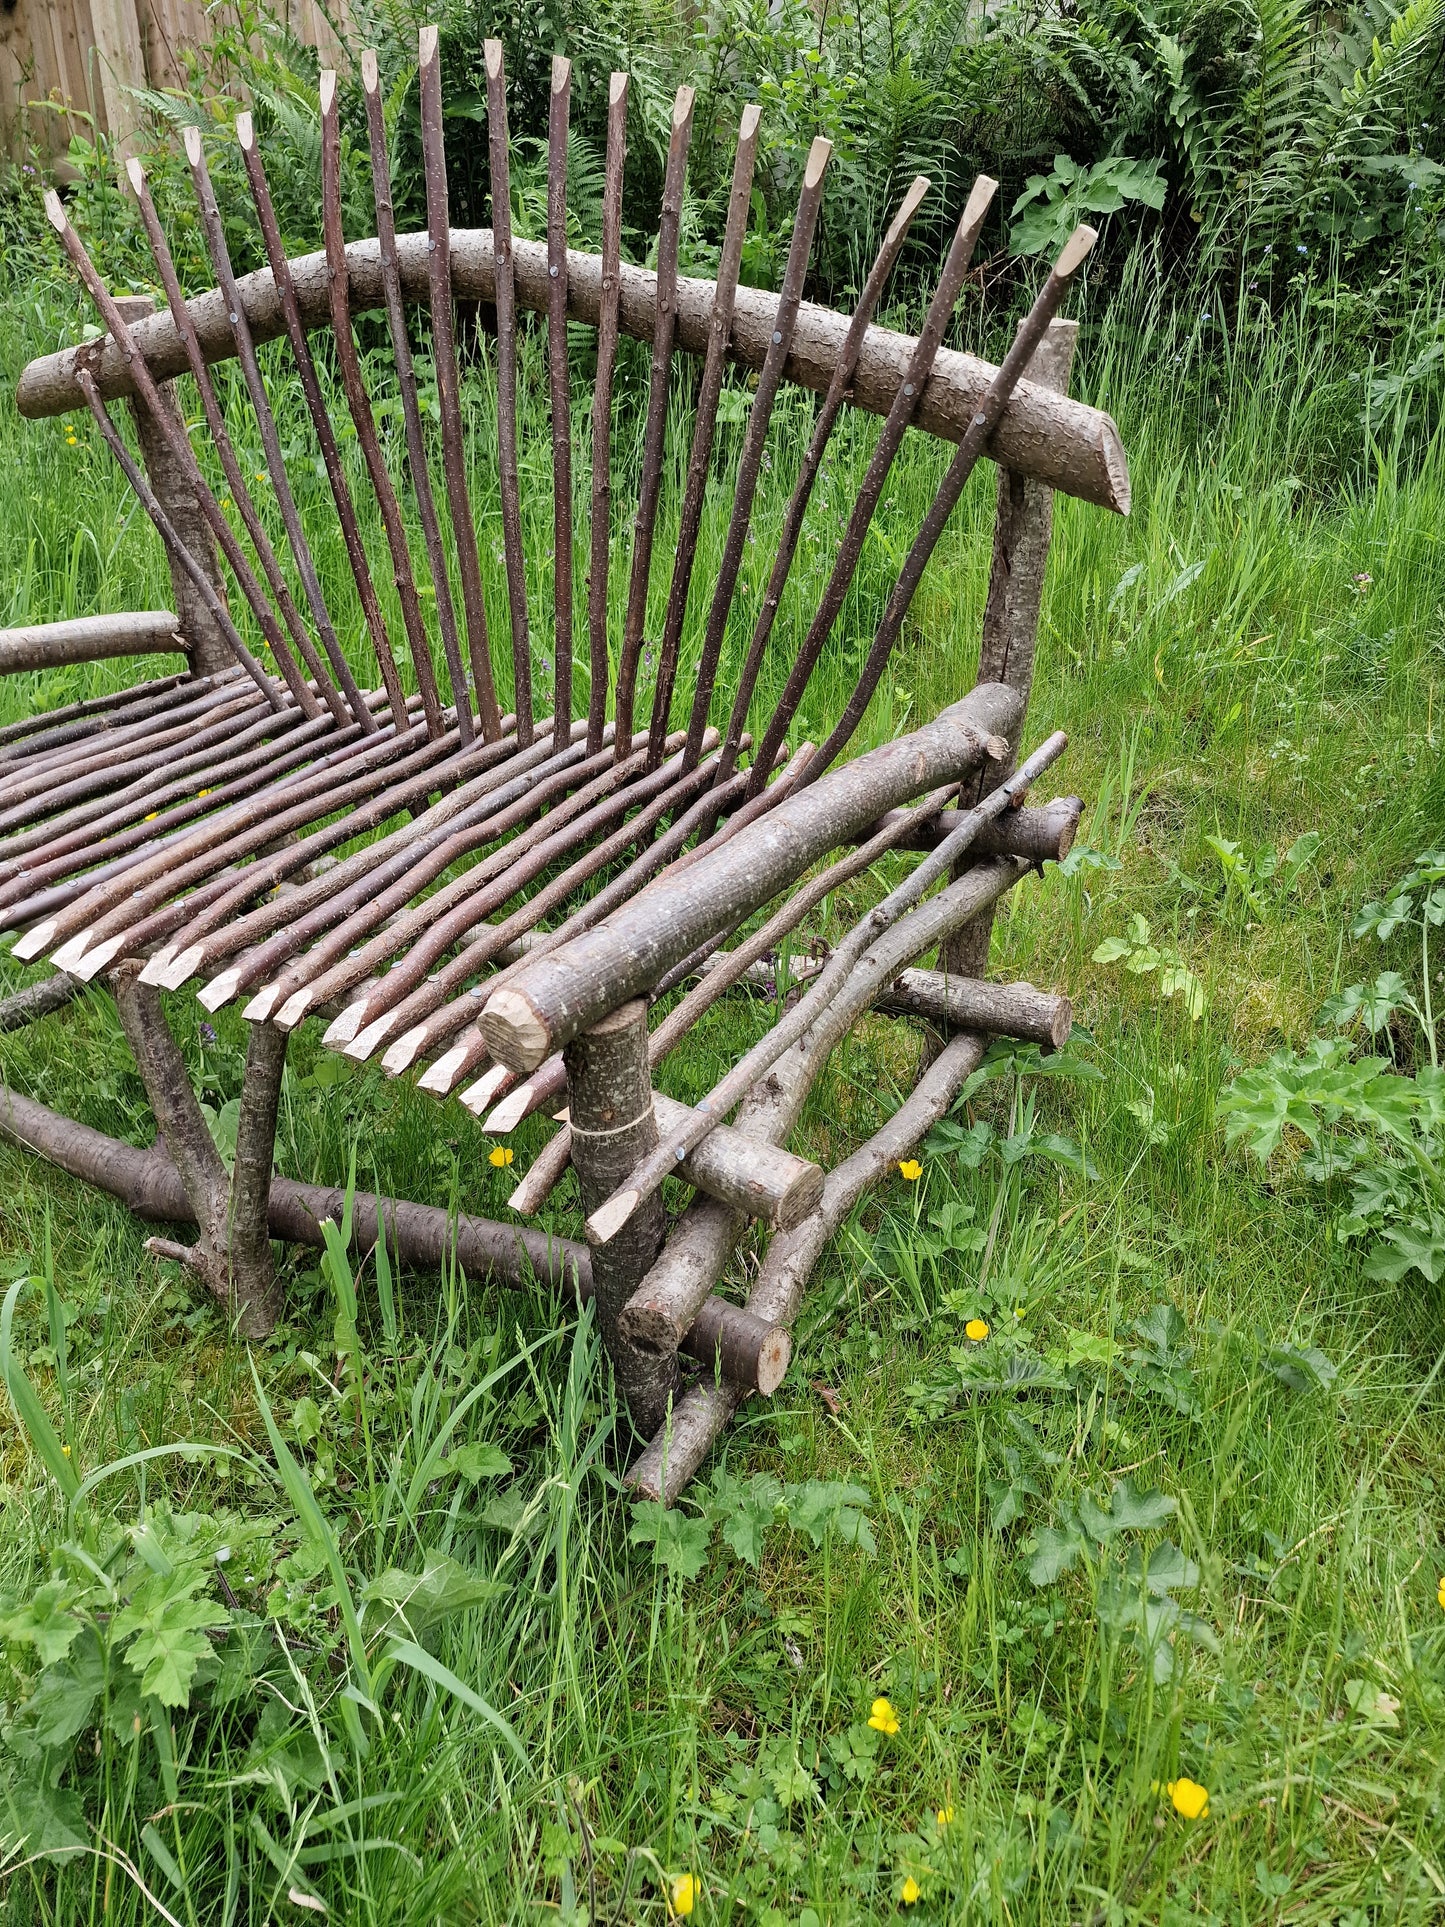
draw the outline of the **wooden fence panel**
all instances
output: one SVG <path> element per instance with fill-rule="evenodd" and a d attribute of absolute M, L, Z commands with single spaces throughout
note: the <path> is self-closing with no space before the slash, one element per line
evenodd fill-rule
<path fill-rule="evenodd" d="M 184 84 L 183 48 L 205 46 L 227 9 L 208 9 L 202 0 L 59 0 L 52 6 L 37 0 L 15 0 L 11 7 L 0 7 L 0 150 L 17 161 L 33 148 L 52 161 L 62 160 L 72 135 L 102 132 L 114 138 L 123 151 L 139 117 L 130 88 L 174 89 Z M 324 64 L 340 65 L 345 51 L 328 17 L 346 21 L 345 5 L 324 6 L 317 0 L 280 0 L 288 27 L 304 44 L 316 48 Z"/>

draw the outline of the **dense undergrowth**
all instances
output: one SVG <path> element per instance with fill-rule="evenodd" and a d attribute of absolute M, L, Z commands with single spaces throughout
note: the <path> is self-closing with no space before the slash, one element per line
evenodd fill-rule
<path fill-rule="evenodd" d="M 742 1919 L 804 1927 L 912 1912 L 966 1922 L 1429 1922 L 1445 1904 L 1445 1627 L 1438 1160 L 1445 462 L 1438 431 L 1440 316 L 1399 235 L 1216 304 L 1169 236 L 1108 255 L 1086 298 L 1076 386 L 1117 415 L 1132 462 L 1130 520 L 1059 502 L 1030 732 L 1070 731 L 1062 779 L 1088 800 L 1075 856 L 1024 887 L 998 925 L 992 969 L 1072 993 L 1082 1030 L 1059 1060 L 999 1051 L 918 1160 L 862 1209 L 821 1264 L 782 1393 L 749 1409 L 678 1513 L 630 1507 L 617 1491 L 617 1416 L 591 1324 L 553 1297 L 291 1254 L 286 1326 L 249 1358 L 119 1209 L 11 1149 L 0 1153 L 0 1342 L 12 1399 L 0 1427 L 4 1918 L 16 1921 L 387 1921 Z M 28 425 L 0 410 L 0 617 L 9 622 L 167 602 L 165 563 L 86 423 Z M 307 1030 L 291 1046 L 277 1166 L 495 1215 L 547 1127 L 524 1127 L 509 1171 L 464 1113 L 325 1053 Z M 971 679 L 989 554 L 993 480 L 977 477 L 934 561 L 863 743 L 932 713 Z M 4 1080 L 113 1134 L 146 1143 L 154 1127 L 111 1006 L 101 992 L 0 1045 Z M 798 1147 L 830 1162 L 874 1128 L 913 1076 L 918 1036 L 871 1019 L 839 1051 L 808 1109 Z M 836 714 L 941 459 L 922 439 L 908 446 L 799 736 Z M 4 273 L 3 379 L 78 329 L 77 303 L 14 216 Z M 841 436 L 778 628 L 777 665 L 801 637 L 872 438 L 866 423 Z M 242 1024 L 177 996 L 169 1009 L 222 1137 L 240 1083 Z M 527 342 L 525 473 L 533 609 L 551 606 L 542 361 Z M 720 1005 L 663 1080 L 691 1098 L 769 1021 L 766 1002 Z M 775 428 L 741 601 L 754 606 L 790 482 L 804 404 Z M 4 719 L 109 686 L 100 668 L 4 683 Z M 320 483 L 298 491 L 347 635 L 359 630 Z M 985 348 L 1007 326 L 1008 284 L 966 295 L 958 338 Z M 488 597 L 503 608 L 495 480 L 474 471 Z M 721 440 L 699 567 L 718 552 L 737 426 Z M 468 364 L 466 402 L 482 449 L 494 405 L 485 343 Z M 645 361 L 623 367 L 621 468 L 629 467 Z M 664 99 L 684 42 L 638 52 Z M 879 885 L 864 878 L 817 925 L 838 928 Z M 776 665 L 758 693 L 755 727 L 782 684 Z M 570 1187 L 549 1221 L 578 1232 Z"/>

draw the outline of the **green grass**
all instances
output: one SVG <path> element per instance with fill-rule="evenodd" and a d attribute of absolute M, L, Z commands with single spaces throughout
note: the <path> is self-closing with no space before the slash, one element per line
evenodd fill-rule
<path fill-rule="evenodd" d="M 1060 782 L 1087 798 L 1084 841 L 1108 862 L 1025 884 L 998 923 L 992 969 L 1071 992 L 1096 1078 L 992 1081 L 960 1119 L 1017 1129 L 1029 1102 L 1096 1167 L 931 1152 L 917 1186 L 892 1181 L 846 1227 L 818 1270 L 783 1391 L 742 1414 L 720 1461 L 732 1481 L 697 1490 L 654 1549 L 616 1489 L 615 1406 L 591 1327 L 545 1295 L 404 1276 L 393 1315 L 368 1266 L 353 1339 L 343 1276 L 292 1257 L 289 1324 L 250 1363 L 120 1209 L 12 1150 L 0 1151 L 0 1249 L 12 1277 L 40 1270 L 50 1224 L 59 1324 L 36 1289 L 18 1299 L 14 1345 L 83 1474 L 181 1440 L 230 1446 L 236 1459 L 152 1459 L 117 1471 L 73 1509 L 5 1412 L 0 1590 L 21 1603 L 55 1570 L 80 1588 L 91 1568 L 184 1540 L 164 1508 L 265 1531 L 224 1567 L 243 1611 L 189 1710 L 153 1720 L 117 1658 L 78 1730 L 45 1756 L 20 1715 L 36 1649 L 9 1644 L 0 1769 L 14 1823 L 42 1785 L 83 1851 L 11 1870 L 0 1903 L 13 1921 L 152 1920 L 140 1880 L 183 1922 L 305 1920 L 308 1895 L 350 1923 L 583 1918 L 593 1857 L 600 1919 L 664 1919 L 663 1876 L 698 1876 L 696 1919 L 810 1923 L 886 1918 L 914 1878 L 919 1918 L 979 1922 L 1428 1922 L 1444 1910 L 1441 1294 L 1371 1282 L 1290 1156 L 1263 1172 L 1226 1148 L 1214 1102 L 1235 1067 L 1307 1038 L 1329 991 L 1379 966 L 1345 934 L 1355 907 L 1440 834 L 1443 451 L 1359 422 L 1360 393 L 1315 316 L 1202 352 L 1188 331 L 1099 325 L 1082 342 L 1081 385 L 1116 412 L 1134 463 L 1131 519 L 1059 502 L 1030 733 L 1071 732 Z M 12 622 L 168 600 L 161 555 L 84 428 L 78 444 L 0 411 L 0 602 Z M 514 1170 L 493 1171 L 472 1121 L 368 1070 L 336 1080 L 309 1031 L 292 1046 L 277 1161 L 292 1176 L 362 1183 L 495 1215 L 543 1128 L 522 1131 Z M 992 520 L 992 473 L 978 476 L 931 571 L 859 746 L 931 714 L 972 680 Z M 118 1135 L 149 1139 L 146 1102 L 107 1000 L 99 994 L 0 1045 L 5 1080 Z M 871 1019 L 840 1049 L 809 1107 L 797 1147 L 831 1162 L 874 1128 L 914 1074 L 917 1035 Z M 815 735 L 836 711 L 941 458 L 910 444 L 805 723 Z M 1196 1570 L 1177 1601 L 1200 1622 L 1156 1667 L 1131 1626 L 1123 1550 L 1168 1539 Z M 1247 924 L 1230 910 L 1210 835 L 1283 848 L 1313 828 L 1323 843 L 1298 888 Z M 1164 1499 L 1049 1585 L 1030 1579 L 1037 1537 L 1123 1481 Z M 443 1618 L 411 1608 L 419 1649 L 389 1668 L 385 1572 L 421 1575 L 445 1557 L 498 1589 Z M 1138 912 L 1204 983 L 1197 1023 L 1145 977 L 1089 961 Z M 728 1001 L 665 1072 L 669 1089 L 695 1096 L 767 1021 L 767 1009 Z M 236 1094 L 242 1026 L 224 1015 L 210 1044 L 185 996 L 170 1011 L 213 1105 Z M 799 442 L 791 416 L 775 435 L 742 600 L 754 606 Z M 70 323 L 44 287 L 6 307 L 5 380 Z M 527 484 L 533 606 L 545 651 L 548 473 L 539 436 Z M 832 559 L 823 537 L 805 544 L 774 661 L 790 658 Z M 330 1548 L 307 1553 L 304 1490 L 278 1480 L 261 1395 L 314 1487 Z M 870 445 L 866 423 L 831 458 L 814 527 L 843 512 Z M 104 686 L 98 669 L 5 685 L 6 717 Z M 495 633 L 505 633 L 495 498 L 483 464 L 474 477 Z M 348 634 L 358 625 L 324 503 L 306 507 Z M 719 551 L 730 496 L 725 458 L 709 499 L 700 580 Z M 1185 1775 L 1209 1788 L 1208 1818 L 1180 1819 L 1161 1785 Z M 1042 1381 L 1020 1392 L 979 1389 L 980 1369 L 1009 1358 Z M 1182 1318 L 1161 1355 L 1133 1327 L 1161 1305 Z M 1319 1348 L 1337 1375 L 1312 1383 L 1280 1348 Z M 754 1565 L 745 1525 L 788 1489 Z M 867 1727 L 875 1696 L 897 1709 L 896 1734 Z M 518 1752 L 452 1679 L 510 1724 Z M 578 1231 L 569 1185 L 551 1222 Z M 827 908 L 834 925 L 879 885 Z"/>

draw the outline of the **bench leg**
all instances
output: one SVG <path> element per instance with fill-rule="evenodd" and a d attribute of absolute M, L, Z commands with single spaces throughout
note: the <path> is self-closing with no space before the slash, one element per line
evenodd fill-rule
<path fill-rule="evenodd" d="M 565 1050 L 573 1160 L 585 1214 L 589 1215 L 614 1192 L 657 1143 L 649 1063 L 646 1003 L 640 1000 L 627 1003 L 573 1041 Z M 677 1384 L 676 1358 L 646 1351 L 628 1342 L 619 1332 L 618 1317 L 655 1260 L 665 1233 L 665 1212 L 660 1195 L 653 1196 L 612 1240 L 592 1249 L 593 1290 L 602 1337 L 635 1429 L 649 1438 L 661 1424 Z"/>
<path fill-rule="evenodd" d="M 980 682 L 1002 682 L 1020 691 L 1027 706 L 1031 690 L 1044 579 L 1052 532 L 1054 491 L 1047 485 L 1000 466 L 990 577 L 983 624 L 979 671 Z M 987 973 L 995 909 L 990 907 L 955 934 L 941 949 L 938 967 L 951 976 L 985 978 Z M 1030 364 L 1027 378 L 1036 385 L 1067 393 L 1078 325 L 1075 321 L 1052 321 Z M 1017 755 L 1024 725 L 1022 717 L 1012 745 L 1014 756 L 1007 765 L 988 765 L 960 800 L 967 805 L 974 802 L 1009 774 Z M 937 1048 L 931 1045 L 924 1055 L 930 1061 Z"/>
<path fill-rule="evenodd" d="M 247 1056 L 234 1173 L 228 1173 L 213 1143 L 156 990 L 139 982 L 140 962 L 127 959 L 110 974 L 118 1010 L 162 1136 L 195 1217 L 199 1236 L 190 1247 L 159 1239 L 151 1242 L 159 1253 L 186 1263 L 248 1338 L 265 1336 L 273 1328 L 283 1306 L 269 1239 L 268 1206 L 277 1110 L 287 1037 L 270 1025 L 253 1025 Z"/>

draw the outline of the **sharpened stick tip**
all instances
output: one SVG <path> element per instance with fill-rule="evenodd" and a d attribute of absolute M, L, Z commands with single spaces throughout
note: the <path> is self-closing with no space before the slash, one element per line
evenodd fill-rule
<path fill-rule="evenodd" d="M 379 64 L 376 49 L 365 49 L 361 56 L 361 73 L 364 90 L 369 94 L 376 94 L 379 87 Z"/>
<path fill-rule="evenodd" d="M 640 1202 L 638 1191 L 629 1187 L 613 1195 L 586 1221 L 589 1240 L 599 1245 L 607 1243 L 620 1231 L 630 1218 Z"/>
<path fill-rule="evenodd" d="M 1082 263 L 1093 248 L 1098 238 L 1097 230 L 1086 224 L 1080 224 L 1067 241 L 1053 268 L 1054 275 L 1062 280 L 1070 277 Z"/>

